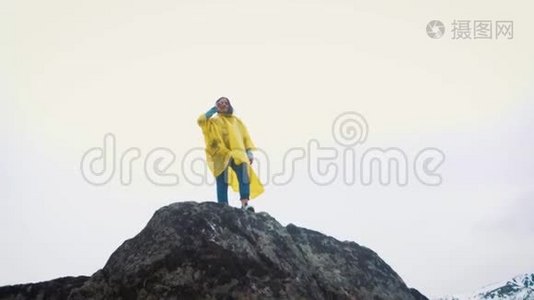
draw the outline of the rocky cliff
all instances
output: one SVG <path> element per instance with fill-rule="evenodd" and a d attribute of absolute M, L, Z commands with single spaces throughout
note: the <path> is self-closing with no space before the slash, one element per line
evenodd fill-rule
<path fill-rule="evenodd" d="M 67 277 L 39 283 L 0 287 L 0 298 L 7 299 L 235 299 L 427 299 L 416 290 L 408 288 L 400 277 L 375 252 L 354 242 L 340 241 L 320 233 L 290 224 L 284 227 L 266 213 L 253 213 L 215 203 L 180 202 L 163 207 L 156 211 L 144 229 L 134 237 L 124 242 L 110 257 L 105 266 L 90 277 Z"/>

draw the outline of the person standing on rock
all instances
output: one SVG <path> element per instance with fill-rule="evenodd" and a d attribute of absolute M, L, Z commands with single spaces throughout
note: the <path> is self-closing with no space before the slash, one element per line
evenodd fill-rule
<path fill-rule="evenodd" d="M 204 136 L 206 148 L 205 150 L 208 167 L 216 178 L 217 194 L 217 199 L 218 203 L 228 205 L 228 185 L 230 184 L 235 192 L 239 192 L 243 209 L 254 211 L 254 208 L 248 204 L 249 200 L 254 198 L 261 194 L 264 190 L 263 186 L 256 175 L 251 165 L 254 159 L 252 151 L 257 149 L 251 139 L 247 129 L 243 122 L 233 114 L 233 108 L 228 98 L 222 97 L 217 100 L 212 108 L 198 117 L 197 122 L 201 128 Z M 216 117 L 211 117 L 216 113 L 218 113 Z"/>

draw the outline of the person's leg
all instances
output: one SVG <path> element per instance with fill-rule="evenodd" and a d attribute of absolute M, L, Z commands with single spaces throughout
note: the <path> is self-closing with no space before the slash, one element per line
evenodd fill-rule
<path fill-rule="evenodd" d="M 243 207 L 247 206 L 248 204 L 250 192 L 250 177 L 248 171 L 248 165 L 245 163 L 238 165 L 232 162 L 232 167 L 236 173 L 239 183 L 240 198 Z"/>
<path fill-rule="evenodd" d="M 219 203 L 228 205 L 228 184 L 227 180 L 228 170 L 227 167 L 221 174 L 216 177 L 217 195 L 218 204 Z"/>

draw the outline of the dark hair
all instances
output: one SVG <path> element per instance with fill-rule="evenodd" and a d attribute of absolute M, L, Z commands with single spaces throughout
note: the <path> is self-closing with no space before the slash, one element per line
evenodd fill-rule
<path fill-rule="evenodd" d="M 216 101 L 216 105 L 220 100 L 227 100 L 229 105 L 229 109 L 228 114 L 233 114 L 233 107 L 230 102 L 230 100 L 226 97 L 221 97 Z"/>

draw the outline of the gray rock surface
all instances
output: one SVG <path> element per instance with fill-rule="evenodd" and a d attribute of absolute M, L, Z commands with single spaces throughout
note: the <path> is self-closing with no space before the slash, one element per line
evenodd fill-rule
<path fill-rule="evenodd" d="M 82 286 L 90 277 L 86 276 L 79 276 L 75 277 L 71 276 L 67 276 L 47 281 L 27 284 L 20 284 L 0 287 L 0 299 L 24 300 L 25 299 L 39 300 L 43 299 L 52 300 L 68 299 L 70 292 L 74 289 Z"/>
<path fill-rule="evenodd" d="M 342 242 L 321 233 L 292 225 L 284 227 L 266 213 L 253 213 L 211 202 L 182 202 L 170 204 L 157 210 L 144 229 L 134 237 L 124 242 L 110 257 L 105 266 L 90 277 L 83 280 L 83 284 L 72 285 L 68 299 L 300 299 L 427 299 L 416 290 L 408 288 L 400 277 L 372 250 L 352 242 Z M 0 298 L 19 299 L 31 299 L 20 293 L 18 298 L 11 287 L 1 287 Z"/>

